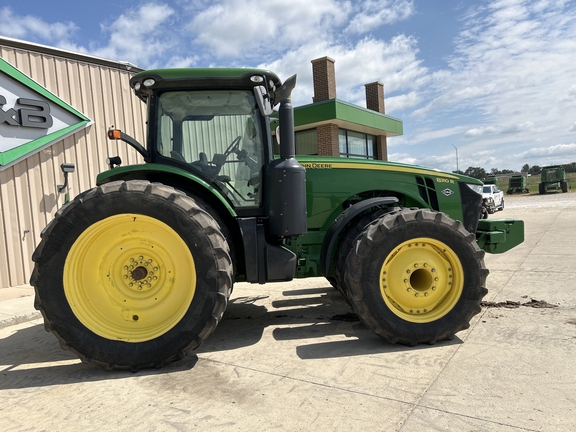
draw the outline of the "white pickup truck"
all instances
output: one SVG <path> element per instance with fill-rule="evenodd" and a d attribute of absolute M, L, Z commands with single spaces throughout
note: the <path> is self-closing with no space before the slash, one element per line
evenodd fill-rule
<path fill-rule="evenodd" d="M 487 206 L 488 213 L 492 214 L 497 211 L 500 211 L 504 209 L 504 193 L 501 189 L 500 191 L 497 186 L 493 184 L 487 184 L 483 186 L 483 199 L 485 203 L 490 202 L 489 198 L 492 198 L 491 202 L 494 203 Z"/>

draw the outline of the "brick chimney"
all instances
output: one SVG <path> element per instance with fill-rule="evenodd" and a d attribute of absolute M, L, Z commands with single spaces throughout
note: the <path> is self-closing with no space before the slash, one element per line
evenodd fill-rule
<path fill-rule="evenodd" d="M 372 82 L 374 83 L 365 84 L 366 100 L 366 105 L 368 109 L 384 114 L 385 114 L 384 95 L 384 85 L 379 82 Z M 385 135 L 378 135 L 376 138 L 376 158 L 379 160 L 388 161 L 387 146 L 387 139 Z"/>
<path fill-rule="evenodd" d="M 327 57 L 312 60 L 314 92 L 313 102 L 318 102 L 326 100 L 335 99 L 336 97 L 336 91 L 335 68 L 334 66 L 335 60 Z"/>
<path fill-rule="evenodd" d="M 385 113 L 384 98 L 384 85 L 379 82 L 372 82 L 374 83 L 365 84 L 366 100 L 366 105 L 368 109 L 384 114 Z"/>

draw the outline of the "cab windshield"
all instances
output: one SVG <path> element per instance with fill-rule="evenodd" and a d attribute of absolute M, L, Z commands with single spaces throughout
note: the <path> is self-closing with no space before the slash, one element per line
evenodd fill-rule
<path fill-rule="evenodd" d="M 161 156 L 182 162 L 207 177 L 222 190 L 235 206 L 258 206 L 260 201 L 261 168 L 264 160 L 261 118 L 254 95 L 251 91 L 232 90 L 212 91 L 182 91 L 162 93 L 158 100 L 158 106 L 156 150 Z"/>

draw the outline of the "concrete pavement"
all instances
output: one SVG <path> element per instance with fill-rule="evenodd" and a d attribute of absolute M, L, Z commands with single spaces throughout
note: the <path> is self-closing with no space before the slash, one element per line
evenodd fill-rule
<path fill-rule="evenodd" d="M 474 319 L 470 328 L 448 343 L 412 348 L 384 343 L 361 325 L 335 290 L 322 278 L 264 285 L 237 284 L 223 322 L 201 348 L 183 360 L 158 371 L 108 372 L 82 363 L 69 351 L 61 350 L 55 337 L 44 331 L 41 319 L 36 318 L 31 295 L 0 300 L 0 323 L 17 318 L 30 321 L 0 328 L 0 430 L 159 430 L 257 430 L 347 431 L 351 430 L 418 431 L 576 431 L 576 277 L 576 193 L 537 196 L 506 197 L 506 209 L 492 216 L 525 219 L 526 242 L 504 255 L 486 255 L 486 264 L 489 269 L 487 305 Z"/>

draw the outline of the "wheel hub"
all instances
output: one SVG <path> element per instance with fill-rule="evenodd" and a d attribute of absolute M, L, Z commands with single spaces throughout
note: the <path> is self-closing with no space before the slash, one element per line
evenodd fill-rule
<path fill-rule="evenodd" d="M 152 257 L 145 255 L 135 255 L 137 256 L 131 257 L 124 262 L 123 268 L 124 272 L 123 277 L 123 281 L 127 288 L 138 291 L 149 290 L 157 283 L 160 269 L 157 263 L 155 263 Z"/>
<path fill-rule="evenodd" d="M 381 273 L 381 292 L 384 300 L 394 313 L 409 321 L 418 322 L 428 322 L 439 318 L 449 312 L 460 296 L 462 289 L 463 271 L 457 257 L 453 251 L 443 243 L 433 239 L 420 238 L 405 242 L 401 244 L 391 252 L 384 262 Z M 455 276 L 455 269 L 457 267 L 458 287 L 454 286 Z"/>

